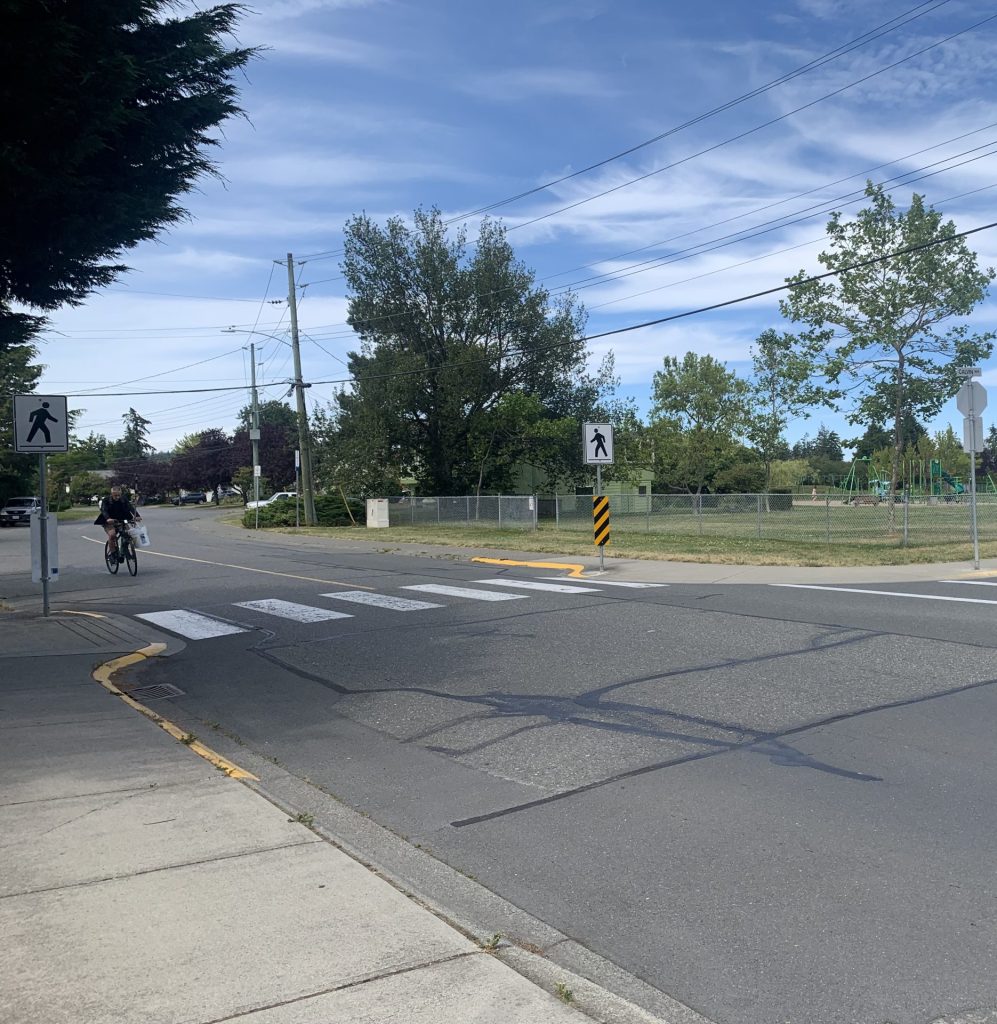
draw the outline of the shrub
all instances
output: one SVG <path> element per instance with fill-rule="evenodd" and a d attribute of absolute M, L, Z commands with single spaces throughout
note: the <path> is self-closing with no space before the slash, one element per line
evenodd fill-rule
<path fill-rule="evenodd" d="M 318 525 L 334 527 L 353 526 L 352 522 L 341 495 L 318 495 L 315 500 L 316 516 Z M 282 499 L 259 509 L 259 526 L 264 527 L 279 527 L 294 526 L 296 522 L 295 500 L 291 499 Z M 349 508 L 357 525 L 365 525 L 365 503 L 356 499 L 349 499 Z M 243 516 L 243 525 L 248 528 L 254 528 L 256 521 L 256 509 L 247 509 Z"/>

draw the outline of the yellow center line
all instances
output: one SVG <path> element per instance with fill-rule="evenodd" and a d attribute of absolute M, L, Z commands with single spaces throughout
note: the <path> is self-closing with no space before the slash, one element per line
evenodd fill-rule
<path fill-rule="evenodd" d="M 144 549 L 140 549 L 144 556 L 149 555 L 192 562 L 219 567 L 223 567 L 305 581 L 348 587 L 355 589 L 375 590 L 374 587 L 353 583 L 349 583 L 263 569 L 228 563 L 223 563 L 187 556 L 182 556 Z M 101 541 L 82 535 L 82 539 L 98 544 L 102 543 Z"/>
<path fill-rule="evenodd" d="M 572 577 L 581 577 L 585 567 L 581 564 L 548 562 L 544 561 L 520 561 L 508 559 L 480 557 L 475 557 L 470 560 L 476 563 L 511 566 L 521 566 L 525 567 L 564 570 Z"/>

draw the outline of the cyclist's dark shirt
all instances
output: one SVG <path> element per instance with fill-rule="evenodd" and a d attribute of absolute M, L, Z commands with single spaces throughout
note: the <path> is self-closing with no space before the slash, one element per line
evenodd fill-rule
<path fill-rule="evenodd" d="M 94 523 L 102 526 L 108 519 L 123 520 L 133 520 L 137 515 L 136 511 L 128 499 L 124 498 L 115 499 L 108 495 L 101 501 L 100 513 Z"/>

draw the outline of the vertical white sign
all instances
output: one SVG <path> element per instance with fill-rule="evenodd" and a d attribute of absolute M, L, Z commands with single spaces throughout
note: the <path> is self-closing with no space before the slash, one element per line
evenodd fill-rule
<path fill-rule="evenodd" d="M 613 426 L 608 423 L 584 423 L 583 428 L 583 443 L 584 463 L 592 465 L 610 465 L 614 463 L 613 450 Z"/>
<path fill-rule="evenodd" d="M 68 451 L 69 443 L 67 400 L 65 396 L 50 396 L 30 394 L 14 396 L 14 427 L 15 451 L 28 454 L 44 454 Z"/>

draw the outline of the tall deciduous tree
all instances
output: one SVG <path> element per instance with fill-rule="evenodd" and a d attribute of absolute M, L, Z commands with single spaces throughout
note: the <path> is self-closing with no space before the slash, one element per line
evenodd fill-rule
<path fill-rule="evenodd" d="M 12 302 L 43 311 L 81 302 L 92 289 L 109 284 L 121 270 L 122 252 L 186 216 L 179 201 L 203 175 L 216 170 L 207 152 L 217 141 L 211 131 L 239 110 L 234 76 L 252 56 L 252 51 L 227 45 L 242 9 L 232 2 L 180 16 L 171 0 L 7 0 L 3 6 L 3 30 L 0 34 L 0 103 L 6 126 L 0 154 L 0 318 L 24 340 L 37 330 L 38 322 L 16 318 Z"/>
<path fill-rule="evenodd" d="M 337 423 L 344 437 L 365 438 L 384 471 L 411 468 L 423 488 L 438 494 L 465 493 L 500 481 L 508 452 L 499 453 L 498 443 L 507 425 L 508 397 L 515 394 L 536 396 L 546 416 L 557 419 L 574 411 L 586 358 L 585 343 L 579 340 L 585 316 L 570 295 L 554 301 L 515 256 L 499 223 L 484 221 L 473 252 L 469 252 L 463 229 L 450 238 L 438 210 L 416 212 L 412 229 L 395 217 L 382 228 L 363 215 L 347 223 L 343 269 L 351 293 L 348 320 L 362 340 L 362 351 L 350 355 L 349 368 L 357 383 L 338 399 Z"/>
<path fill-rule="evenodd" d="M 217 428 L 211 428 L 201 432 L 184 444 L 181 450 L 175 451 L 172 462 L 172 478 L 175 485 L 185 489 L 194 490 L 201 489 L 212 492 L 216 505 L 219 499 L 218 488 L 230 484 L 235 467 L 233 443 L 224 430 Z"/>
<path fill-rule="evenodd" d="M 755 410 L 748 423 L 748 436 L 761 457 L 765 468 L 765 488 L 770 489 L 772 463 L 786 447 L 784 433 L 789 422 L 805 414 L 815 398 L 810 383 L 811 363 L 801 351 L 792 335 L 769 329 L 760 334 L 752 350 L 754 377 L 752 392 Z"/>
<path fill-rule="evenodd" d="M 958 389 L 960 382 L 957 368 L 986 358 L 992 350 L 993 332 L 974 332 L 965 319 L 983 299 L 995 271 L 979 269 L 977 258 L 962 239 L 953 238 L 957 228 L 915 194 L 908 209 L 899 211 L 884 189 L 869 182 L 865 193 L 870 203 L 852 222 L 835 213 L 826 227 L 831 247 L 819 255 L 820 263 L 838 276 L 820 281 L 808 280 L 805 271 L 788 281 L 795 286 L 781 306 L 784 315 L 805 327 L 812 354 L 828 352 L 818 365 L 832 387 L 852 386 L 857 399 L 851 422 L 886 423 L 892 427 L 891 496 L 895 493 L 904 443 L 904 422 L 907 415 L 929 420 Z M 863 266 L 857 264 L 914 248 L 897 256 Z M 844 331 L 844 341 L 834 345 L 838 331 Z"/>
<path fill-rule="evenodd" d="M 727 466 L 738 439 L 746 433 L 749 420 L 749 385 L 723 364 L 708 355 L 702 356 L 689 352 L 680 360 L 675 357 L 665 357 L 663 369 L 654 374 L 652 385 L 653 402 L 651 424 L 655 447 L 656 476 L 677 481 L 687 489 L 699 494 L 716 473 Z"/>

